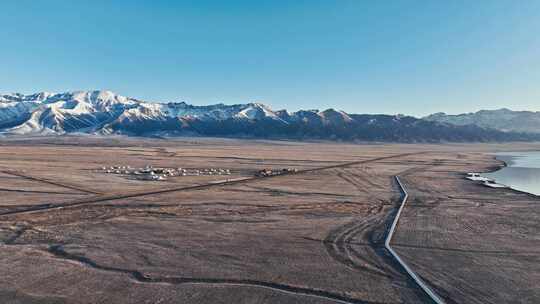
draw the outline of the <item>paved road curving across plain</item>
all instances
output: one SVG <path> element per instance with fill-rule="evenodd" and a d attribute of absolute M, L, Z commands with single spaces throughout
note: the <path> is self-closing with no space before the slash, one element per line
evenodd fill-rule
<path fill-rule="evenodd" d="M 426 282 L 421 279 L 420 276 L 415 273 L 401 258 L 392 248 L 390 244 L 396 228 L 398 222 L 403 209 L 408 199 L 408 194 L 405 188 L 402 184 L 398 176 L 395 176 L 395 179 L 402 193 L 402 199 L 400 208 L 399 208 L 388 233 L 385 242 L 385 247 L 391 254 L 395 259 L 405 270 L 409 275 L 417 284 L 435 303 L 440 304 L 445 304 L 445 302 L 428 286 Z"/>

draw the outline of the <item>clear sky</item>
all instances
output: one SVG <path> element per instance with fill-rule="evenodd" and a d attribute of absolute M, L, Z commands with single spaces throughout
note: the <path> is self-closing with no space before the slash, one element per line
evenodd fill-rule
<path fill-rule="evenodd" d="M 332 107 L 355 113 L 401 113 L 419 115 L 442 111 L 452 113 L 507 107 L 514 109 L 540 110 L 540 0 L 373 1 L 351 0 L 306 1 L 200 0 L 195 1 L 165 0 L 144 1 L 2 0 L 0 4 L 0 93 L 108 89 L 120 94 L 152 101 L 186 101 L 193 104 L 263 102 L 275 109 L 286 108 L 291 110 Z"/>

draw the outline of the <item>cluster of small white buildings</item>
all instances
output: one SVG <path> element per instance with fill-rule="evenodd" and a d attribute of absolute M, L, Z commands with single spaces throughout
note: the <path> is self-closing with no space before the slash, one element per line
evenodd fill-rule
<path fill-rule="evenodd" d="M 278 175 L 287 174 L 297 173 L 299 171 L 295 168 L 290 168 L 276 169 L 264 168 L 266 169 L 259 170 L 255 175 L 259 177 L 265 177 Z"/>
<path fill-rule="evenodd" d="M 112 166 L 110 167 L 102 167 L 102 171 L 105 173 L 114 174 L 128 174 L 131 172 L 132 168 L 129 166 Z"/>
<path fill-rule="evenodd" d="M 112 174 L 133 175 L 136 179 L 145 180 L 153 180 L 160 181 L 165 180 L 170 177 L 179 176 L 224 175 L 231 175 L 230 169 L 216 168 L 195 169 L 191 168 L 167 168 L 155 167 L 148 165 L 142 168 L 133 168 L 129 166 L 118 166 L 102 167 L 102 172 L 105 173 Z"/>

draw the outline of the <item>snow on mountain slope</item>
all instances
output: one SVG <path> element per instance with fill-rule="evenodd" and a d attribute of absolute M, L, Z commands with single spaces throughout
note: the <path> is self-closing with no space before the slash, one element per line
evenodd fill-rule
<path fill-rule="evenodd" d="M 454 115 L 448 115 L 444 113 L 436 113 L 423 118 L 425 120 L 448 123 L 459 126 L 470 125 L 475 125 L 486 128 L 496 129 L 502 131 L 526 132 L 531 133 L 540 133 L 540 112 L 524 111 L 514 111 L 503 108 L 504 109 L 492 110 L 481 110 L 477 112 Z"/>
<path fill-rule="evenodd" d="M 247 107 L 238 112 L 235 116 L 235 117 L 251 119 L 259 119 L 271 117 L 272 118 L 277 118 L 277 115 L 270 110 L 269 108 L 262 104 L 258 103 L 252 103 L 247 105 Z"/>
<path fill-rule="evenodd" d="M 267 106 L 261 103 L 236 104 L 232 105 L 219 104 L 204 106 L 189 105 L 183 102 L 175 103 L 157 103 L 147 102 L 119 95 L 109 91 L 77 91 L 54 94 L 45 92 L 28 95 L 20 94 L 0 94 L 0 134 L 59 134 L 70 133 L 146 135 L 177 135 L 263 137 L 291 138 L 298 139 L 309 138 L 322 139 L 364 140 L 411 142 L 517 140 L 540 140 L 540 136 L 504 132 L 470 125 L 460 126 L 452 126 L 445 122 L 422 120 L 410 116 L 390 115 L 348 114 L 342 111 L 330 109 L 324 111 L 312 110 L 300 110 L 296 112 L 289 112 L 282 110 L 274 112 Z M 496 120 L 517 117 L 515 113 L 496 113 Z M 529 113 L 529 122 L 533 128 L 536 121 L 536 113 Z M 481 113 L 492 121 L 492 113 Z M 524 113 L 518 113 L 523 117 Z"/>
<path fill-rule="evenodd" d="M 79 91 L 56 94 L 46 92 L 28 95 L 18 94 L 10 94 L 0 95 L 0 128 L 4 133 L 15 134 L 24 134 L 49 132 L 62 133 L 94 129 L 105 121 L 119 115 L 127 109 L 138 106 L 140 101 L 117 95 L 109 91 Z"/>
<path fill-rule="evenodd" d="M 186 104 L 184 101 L 179 103 L 173 103 L 163 104 L 162 109 L 163 112 L 170 117 L 182 117 L 190 119 L 211 120 L 223 120 L 231 118 L 239 111 L 241 110 L 242 106 L 240 105 L 236 105 L 228 106 L 223 104 L 219 104 L 206 106 L 197 106 Z"/>
<path fill-rule="evenodd" d="M 16 124 L 22 120 L 28 117 L 40 104 L 36 102 L 30 102 L 8 101 L 0 101 L 0 128 L 10 126 Z"/>
<path fill-rule="evenodd" d="M 5 94 L 1 94 L 0 97 L 0 102 L 41 102 L 45 100 L 51 96 L 55 94 L 47 92 L 40 92 L 42 93 L 38 93 L 29 95 L 19 94 L 20 93 Z"/>
<path fill-rule="evenodd" d="M 150 103 L 119 95 L 109 91 L 78 91 L 54 94 L 46 92 L 28 95 L 18 94 L 10 94 L 0 95 L 0 132 L 14 134 L 21 134 L 51 132 L 61 133 L 74 132 L 96 132 L 105 127 L 117 126 L 122 123 L 148 121 L 163 121 L 172 119 L 177 122 L 193 120 L 208 121 L 218 121 L 230 119 L 250 120 L 271 119 L 282 121 L 271 109 L 261 103 L 256 103 L 229 105 L 219 104 L 207 106 L 195 106 L 184 103 Z"/>
<path fill-rule="evenodd" d="M 353 121 L 353 120 L 349 115 L 342 111 L 337 111 L 333 109 L 328 109 L 324 111 L 319 113 L 319 116 L 321 116 L 323 120 L 326 124 L 340 124 L 349 123 Z"/>
<path fill-rule="evenodd" d="M 42 134 L 59 133 L 63 133 L 63 131 L 60 127 L 62 124 L 63 116 L 58 110 L 53 107 L 49 107 L 41 105 L 36 109 L 30 113 L 30 117 L 22 123 L 16 126 L 6 129 L 4 133 L 13 134 L 17 134 L 21 135 L 26 134 L 34 134 L 38 133 Z"/>

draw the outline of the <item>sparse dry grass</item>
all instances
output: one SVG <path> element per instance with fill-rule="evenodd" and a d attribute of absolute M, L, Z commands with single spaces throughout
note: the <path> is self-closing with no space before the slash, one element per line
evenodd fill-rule
<path fill-rule="evenodd" d="M 526 229 L 537 228 L 536 199 L 504 190 L 491 191 L 464 182 L 459 173 L 491 167 L 497 164 L 481 151 L 510 150 L 506 145 L 362 145 L 199 139 L 161 140 L 78 138 L 55 138 L 0 142 L 0 213 L 22 210 L 44 204 L 63 204 L 78 201 L 89 202 L 75 206 L 0 216 L 0 302 L 31 303 L 333 303 L 340 301 L 355 303 L 409 303 L 428 302 L 425 297 L 388 255 L 382 245 L 385 231 L 400 196 L 391 177 L 401 174 L 412 195 L 396 234 L 395 246 L 415 268 L 445 296 L 458 302 L 505 301 L 518 290 L 527 296 L 525 302 L 532 303 L 540 297 L 533 287 L 537 279 L 536 258 L 540 245 Z M 231 169 L 234 175 L 226 178 L 247 177 L 265 167 L 290 167 L 308 169 L 401 154 L 420 153 L 349 166 L 225 185 L 140 196 L 154 190 L 178 188 L 222 180 L 224 176 L 179 177 L 163 182 L 143 182 L 97 172 L 100 167 L 120 164 L 135 167 L 151 164 L 155 166 L 197 168 L 218 167 Z M 512 234 L 501 231 L 508 223 L 523 232 Z M 504 280 L 512 281 L 513 290 L 500 287 Z M 534 144 L 511 148 L 532 149 Z M 479 272 L 486 265 L 499 267 Z M 505 251 L 504 258 L 491 251 Z M 532 246 L 525 253 L 524 244 Z M 517 217 L 522 224 L 514 224 Z"/>

